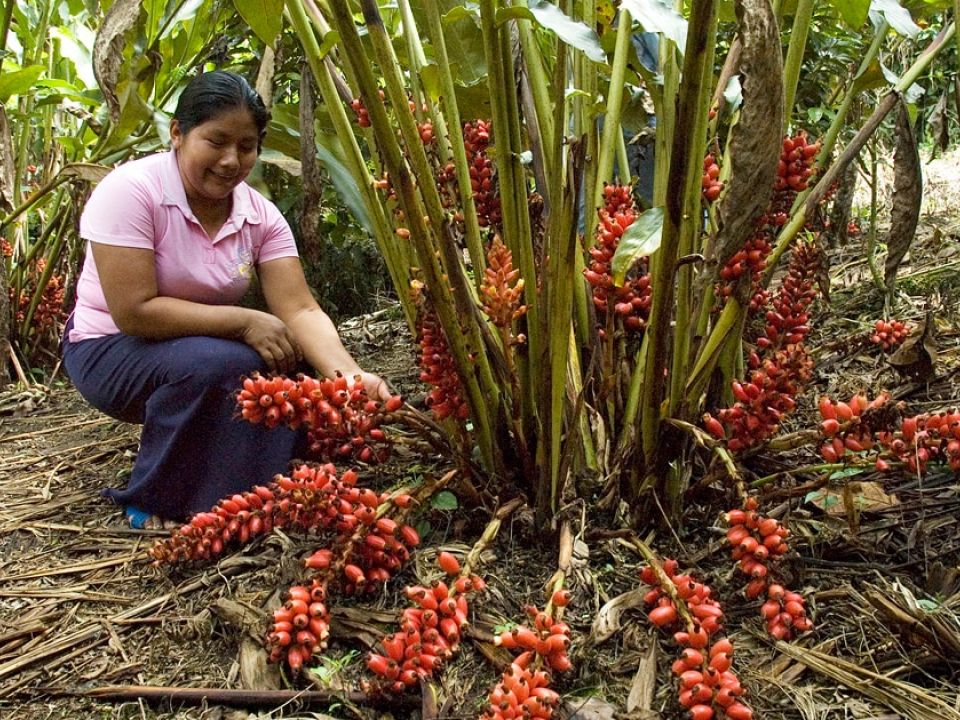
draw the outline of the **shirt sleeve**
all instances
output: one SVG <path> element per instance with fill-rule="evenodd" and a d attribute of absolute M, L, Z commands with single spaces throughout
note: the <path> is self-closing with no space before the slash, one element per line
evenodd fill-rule
<path fill-rule="evenodd" d="M 130 166 L 122 166 L 105 177 L 95 188 L 85 206 L 80 219 L 80 234 L 83 239 L 108 245 L 147 249 L 155 249 L 154 208 L 157 202 L 147 181 L 126 169 Z"/>
<path fill-rule="evenodd" d="M 263 235 L 255 261 L 258 264 L 285 257 L 299 257 L 299 255 L 291 228 L 283 216 L 272 202 L 264 201 L 264 219 L 259 228 Z"/>

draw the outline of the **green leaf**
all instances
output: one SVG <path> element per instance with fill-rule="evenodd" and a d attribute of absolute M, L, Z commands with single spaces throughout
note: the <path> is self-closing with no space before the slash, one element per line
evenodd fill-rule
<path fill-rule="evenodd" d="M 372 232 L 373 225 L 352 173 L 341 160 L 336 151 L 340 150 L 336 136 L 319 135 L 317 139 L 317 155 L 346 206 L 350 209 L 357 221 L 361 226 Z"/>
<path fill-rule="evenodd" d="M 9 72 L 5 72 L 0 78 L 0 103 L 5 103 L 10 97 L 23 94 L 32 88 L 35 83 L 46 69 L 43 65 L 30 65 L 20 70 Z"/>
<path fill-rule="evenodd" d="M 870 0 L 829 0 L 846 24 L 851 28 L 855 30 L 859 30 L 866 21 L 870 7 Z"/>
<path fill-rule="evenodd" d="M 583 52 L 589 59 L 601 64 L 607 64 L 607 57 L 600 45 L 598 36 L 595 31 L 583 23 L 570 18 L 555 5 L 544 0 L 529 0 L 528 9 L 538 23 L 544 28 L 553 32 L 562 40 L 569 45 Z"/>
<path fill-rule="evenodd" d="M 321 59 L 325 58 L 330 51 L 340 42 L 340 36 L 338 32 L 334 30 L 331 30 L 323 36 L 320 46 L 319 58 Z"/>
<path fill-rule="evenodd" d="M 886 86 L 888 83 L 888 79 L 885 75 L 885 71 L 880 62 L 875 59 L 855 77 L 852 92 L 855 94 L 868 90 Z"/>
<path fill-rule="evenodd" d="M 668 3 L 663 0 L 622 0 L 621 8 L 629 11 L 632 17 L 640 23 L 646 31 L 661 33 L 676 44 L 681 53 L 685 50 L 688 23 L 682 15 L 674 9 L 673 3 Z"/>
<path fill-rule="evenodd" d="M 855 467 L 849 467 L 836 471 L 829 476 L 828 480 L 836 480 L 851 477 L 862 474 L 864 472 L 863 468 Z"/>
<path fill-rule="evenodd" d="M 660 247 L 663 224 L 663 207 L 655 207 L 644 212 L 627 228 L 622 237 L 612 260 L 613 278 L 616 286 L 622 286 L 627 272 L 641 257 L 650 255 Z"/>
<path fill-rule="evenodd" d="M 438 510 L 455 510 L 460 506 L 457 498 L 451 491 L 443 490 L 436 494 L 431 501 L 431 508 Z"/>
<path fill-rule="evenodd" d="M 919 26 L 914 23 L 909 11 L 896 0 L 872 0 L 869 11 L 870 17 L 876 26 L 882 17 L 898 34 L 909 37 L 915 37 L 920 31 Z"/>
<path fill-rule="evenodd" d="M 257 36 L 267 45 L 272 44 L 281 30 L 282 22 L 283 0 L 234 0 L 234 5 L 241 16 Z"/>

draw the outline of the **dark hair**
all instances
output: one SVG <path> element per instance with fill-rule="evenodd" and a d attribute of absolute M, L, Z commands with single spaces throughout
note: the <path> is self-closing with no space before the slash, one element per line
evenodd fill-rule
<path fill-rule="evenodd" d="M 269 117 L 269 113 L 261 97 L 242 76 L 224 70 L 217 70 L 199 74 L 191 80 L 180 95 L 174 117 L 178 121 L 181 132 L 185 135 L 197 126 L 206 122 L 227 111 L 240 108 L 249 110 L 257 127 L 259 134 L 263 136 Z"/>

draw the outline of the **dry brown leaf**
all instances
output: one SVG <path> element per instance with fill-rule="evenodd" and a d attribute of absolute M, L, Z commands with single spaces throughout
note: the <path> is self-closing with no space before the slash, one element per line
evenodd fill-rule
<path fill-rule="evenodd" d="M 631 685 L 626 705 L 627 711 L 631 713 L 637 710 L 651 710 L 656 687 L 657 673 L 657 643 L 652 633 L 648 633 L 648 650 L 638 664 L 638 668 Z"/>
<path fill-rule="evenodd" d="M 921 206 L 923 185 L 920 160 L 916 138 L 905 101 L 901 100 L 895 126 L 896 142 L 894 157 L 894 180 L 890 224 L 886 238 L 887 252 L 884 270 L 884 282 L 888 289 L 892 291 L 898 270 L 916 235 Z"/>
<path fill-rule="evenodd" d="M 932 312 L 928 311 L 924 319 L 911 333 L 898 349 L 887 358 L 888 363 L 895 368 L 898 372 L 915 380 L 922 381 L 932 376 L 937 353 L 937 346 L 934 334 L 935 323 Z"/>
<path fill-rule="evenodd" d="M 0 104 L 0 209 L 7 211 L 12 210 L 16 204 L 16 199 L 12 196 L 15 170 L 13 156 L 11 129 L 7 119 L 5 109 Z"/>
<path fill-rule="evenodd" d="M 621 627 L 621 617 L 624 611 L 642 606 L 645 590 L 635 589 L 622 594 L 612 599 L 602 606 L 593 623 L 588 643 L 595 645 L 601 643 L 619 631 Z"/>
<path fill-rule="evenodd" d="M 757 219 L 766 209 L 772 189 L 782 142 L 783 90 L 780 39 L 776 17 L 771 8 L 769 0 L 737 0 L 736 7 L 739 35 L 743 46 L 740 64 L 743 102 L 738 121 L 731 131 L 729 143 L 729 177 L 726 190 L 717 208 L 718 227 L 717 246 L 718 270 L 743 246 L 748 234 L 753 231 Z"/>
<path fill-rule="evenodd" d="M 281 680 L 278 665 L 269 663 L 267 652 L 263 649 L 263 644 L 244 636 L 241 644 L 239 654 L 240 675 L 242 687 L 246 689 L 257 690 L 273 690 L 281 688 Z"/>
<path fill-rule="evenodd" d="M 882 483 L 853 481 L 846 484 L 849 494 L 855 509 L 859 512 L 873 512 L 882 510 L 899 505 L 897 496 L 885 494 Z M 810 499 L 811 503 L 825 512 L 828 516 L 842 517 L 848 514 L 843 490 L 839 492 L 825 489 L 820 491 Z"/>
<path fill-rule="evenodd" d="M 617 711 L 615 707 L 602 699 L 595 697 L 569 700 L 564 702 L 563 707 L 569 720 L 614 720 Z"/>
<path fill-rule="evenodd" d="M 94 74 L 107 102 L 111 119 L 115 124 L 120 118 L 121 104 L 116 90 L 119 74 L 123 61 L 126 33 L 137 25 L 142 5 L 138 0 L 116 0 L 109 9 L 96 35 L 92 54 Z"/>

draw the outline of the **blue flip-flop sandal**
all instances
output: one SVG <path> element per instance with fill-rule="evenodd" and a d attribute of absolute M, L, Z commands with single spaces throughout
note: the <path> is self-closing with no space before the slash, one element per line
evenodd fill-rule
<path fill-rule="evenodd" d="M 146 524 L 154 517 L 151 513 L 132 506 L 125 507 L 125 516 L 131 528 L 141 530 L 146 529 Z"/>

